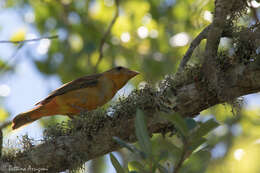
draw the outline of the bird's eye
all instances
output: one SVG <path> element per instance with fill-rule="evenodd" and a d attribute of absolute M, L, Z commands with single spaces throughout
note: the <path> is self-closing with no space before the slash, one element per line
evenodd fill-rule
<path fill-rule="evenodd" d="M 118 71 L 119 71 L 123 68 L 120 66 L 116 68 Z"/>

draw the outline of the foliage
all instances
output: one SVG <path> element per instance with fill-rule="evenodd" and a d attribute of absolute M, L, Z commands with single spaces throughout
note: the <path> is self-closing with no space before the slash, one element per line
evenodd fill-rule
<path fill-rule="evenodd" d="M 147 126 L 146 126 L 144 113 L 138 109 L 136 115 L 135 126 L 136 130 L 136 134 L 138 141 L 138 147 L 126 143 L 118 138 L 114 138 L 117 143 L 126 148 L 131 152 L 137 155 L 137 159 L 129 162 L 127 168 L 123 168 L 112 154 L 110 155 L 111 161 L 117 172 L 120 173 L 129 172 L 154 173 L 157 171 L 164 173 L 171 172 L 171 169 L 173 169 L 175 173 L 180 172 L 187 172 L 187 170 L 201 172 L 206 170 L 206 164 L 200 164 L 200 166 L 193 167 L 196 165 L 194 160 L 203 158 L 205 162 L 210 160 L 210 152 L 206 150 L 207 144 L 203 146 L 201 145 L 207 141 L 204 136 L 219 125 L 217 122 L 212 119 L 202 123 L 199 123 L 190 118 L 186 119 L 183 118 L 177 114 L 171 115 L 161 115 L 165 118 L 171 122 L 177 129 L 177 133 L 174 140 L 167 136 L 162 139 L 161 143 L 167 143 L 167 145 L 157 148 L 153 147 L 152 142 L 147 131 Z M 167 163 L 172 163 L 173 168 L 172 167 L 166 167 Z M 167 138 L 171 139 L 172 140 L 168 140 Z"/>

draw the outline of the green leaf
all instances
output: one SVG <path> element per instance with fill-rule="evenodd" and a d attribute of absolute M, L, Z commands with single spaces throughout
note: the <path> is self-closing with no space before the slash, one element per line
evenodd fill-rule
<path fill-rule="evenodd" d="M 135 161 L 130 161 L 132 162 L 128 162 L 128 169 L 130 167 L 132 169 L 136 170 L 136 171 L 144 173 L 148 171 L 145 170 L 145 165 L 142 165 L 141 162 Z"/>
<path fill-rule="evenodd" d="M 113 139 L 121 146 L 126 148 L 130 151 L 134 153 L 136 153 L 140 154 L 141 152 L 141 151 L 137 149 L 134 145 L 129 144 L 126 142 L 117 137 L 114 136 Z"/>
<path fill-rule="evenodd" d="M 163 171 L 163 167 L 160 165 L 160 161 L 164 159 L 167 159 L 169 156 L 169 152 L 163 151 L 161 151 L 158 156 L 156 156 L 152 159 L 154 160 L 151 160 L 152 169 L 150 169 L 150 172 L 156 172 L 157 169 L 161 168 Z"/>
<path fill-rule="evenodd" d="M 214 119 L 209 119 L 209 120 L 201 124 L 198 129 L 197 129 L 193 132 L 191 136 L 192 136 L 192 140 L 200 139 L 200 138 L 204 136 L 212 130 L 219 126 L 219 122 L 218 124 Z"/>
<path fill-rule="evenodd" d="M 182 118 L 179 114 L 175 113 L 176 114 L 170 115 L 164 114 L 163 117 L 164 117 L 171 122 L 172 122 L 176 129 L 185 137 L 187 137 L 189 134 L 188 127 L 186 122 L 184 118 Z"/>
<path fill-rule="evenodd" d="M 123 168 L 120 164 L 118 160 L 116 158 L 111 152 L 110 154 L 110 159 L 113 166 L 116 170 L 117 173 L 125 173 L 124 169 Z"/>
<path fill-rule="evenodd" d="M 188 129 L 190 130 L 194 129 L 197 125 L 197 123 L 194 119 L 190 118 L 185 118 Z"/>
<path fill-rule="evenodd" d="M 119 138 L 114 136 L 113 139 L 121 146 L 126 148 L 132 152 L 134 152 L 133 146 L 132 146 Z"/>
<path fill-rule="evenodd" d="M 167 145 L 170 151 L 174 156 L 179 157 L 181 154 L 182 153 L 182 149 L 178 147 L 174 144 L 170 142 L 168 142 Z"/>
<path fill-rule="evenodd" d="M 147 129 L 145 121 L 143 112 L 141 110 L 137 109 L 136 119 L 135 122 L 136 134 L 138 141 L 139 146 L 140 144 L 141 149 L 146 155 L 150 155 L 152 153 L 152 149 L 150 140 Z"/>
<path fill-rule="evenodd" d="M 136 161 L 132 161 L 128 163 L 128 168 L 129 166 L 132 170 L 134 168 L 135 169 L 142 172 L 146 172 L 144 168 L 144 164 L 143 166 L 140 162 Z"/>
<path fill-rule="evenodd" d="M 206 139 L 202 137 L 203 138 L 199 138 L 193 141 L 191 141 L 191 143 L 189 147 L 189 150 L 192 152 L 195 150 L 201 145 L 208 140 L 206 140 Z"/>
<path fill-rule="evenodd" d="M 209 151 L 201 150 L 191 155 L 184 163 L 179 172 L 182 173 L 198 173 L 205 172 L 211 159 L 211 155 Z"/>

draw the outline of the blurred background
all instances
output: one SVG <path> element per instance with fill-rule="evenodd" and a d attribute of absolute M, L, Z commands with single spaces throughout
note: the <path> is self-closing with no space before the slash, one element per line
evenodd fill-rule
<path fill-rule="evenodd" d="M 101 72 L 117 65 L 125 66 L 138 71 L 142 74 L 132 80 L 127 86 L 120 90 L 114 101 L 121 95 L 127 96 L 132 90 L 145 82 L 155 84 L 167 74 L 173 74 L 193 38 L 212 21 L 212 12 L 214 8 L 214 1 L 206 0 L 120 0 L 119 15 L 103 47 L 104 57 L 96 67 L 99 55 L 99 46 L 102 38 L 115 14 L 116 5 L 114 0 L 61 0 L 57 1 L 47 0 L 0 0 L 0 40 L 16 41 L 49 36 L 58 35 L 58 39 L 43 39 L 39 41 L 22 44 L 0 43 L 0 123 L 10 120 L 18 113 L 31 109 L 36 102 L 46 97 L 48 93 L 65 83 L 84 75 L 93 73 L 96 71 Z M 218 105 L 201 113 L 195 120 L 201 122 L 213 117 L 222 124 L 207 136 L 208 140 L 205 145 L 209 154 L 202 154 L 190 159 L 192 164 L 186 169 L 186 172 L 203 172 L 208 173 L 231 172 L 239 173 L 250 172 L 260 172 L 259 160 L 260 146 L 260 97 L 257 93 L 244 97 L 241 114 L 236 116 L 232 115 L 232 108 L 228 105 Z M 37 141 L 41 139 L 43 131 L 47 126 L 68 119 L 64 116 L 55 116 L 42 119 L 14 132 L 9 127 L 4 130 L 4 147 L 10 147 L 13 142 L 19 147 L 19 138 L 26 134 Z M 86 163 L 86 169 L 82 172 L 115 172 L 108 158 L 105 156 Z M 249 26 L 255 23 L 260 16 L 260 3 L 254 0 L 249 3 L 247 15 L 238 20 L 238 25 Z M 125 151 L 125 149 L 115 153 L 122 165 L 126 165 L 134 156 Z M 194 65 L 201 63 L 199 57 L 203 51 L 205 42 L 202 42 L 201 46 L 197 48 L 189 64 Z M 232 49 L 232 39 L 222 38 L 220 48 L 224 50 Z M 154 146 L 159 149 L 160 145 L 159 138 L 156 134 L 153 138 Z"/>

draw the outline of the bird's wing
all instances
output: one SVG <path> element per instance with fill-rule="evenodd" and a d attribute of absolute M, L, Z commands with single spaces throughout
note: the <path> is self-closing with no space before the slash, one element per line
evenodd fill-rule
<path fill-rule="evenodd" d="M 72 81 L 67 83 L 63 85 L 59 88 L 50 93 L 46 98 L 35 104 L 36 105 L 42 105 L 47 103 L 53 99 L 55 97 L 59 95 L 61 95 L 68 92 L 83 88 L 89 87 L 93 87 L 97 85 L 98 81 L 99 77 L 100 79 L 101 74 L 95 74 L 93 75 L 85 76 Z"/>

